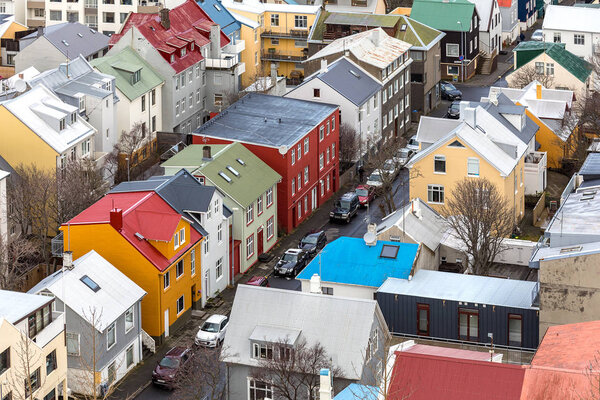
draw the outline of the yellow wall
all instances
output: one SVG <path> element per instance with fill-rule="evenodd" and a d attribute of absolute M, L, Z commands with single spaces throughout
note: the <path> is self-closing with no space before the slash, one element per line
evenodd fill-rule
<path fill-rule="evenodd" d="M 562 164 L 562 160 L 565 156 L 565 151 L 567 144 L 558 138 L 559 137 L 534 115 L 526 108 L 526 114 L 540 127 L 536 135 L 536 140 L 540 145 L 538 151 L 547 152 L 547 167 L 552 168 L 560 168 Z M 516 104 L 521 104 L 517 102 Z"/>
<path fill-rule="evenodd" d="M 177 320 L 176 309 L 176 301 L 183 293 L 185 301 L 185 311 L 191 307 L 191 288 L 194 283 L 199 291 L 201 287 L 200 242 L 196 245 L 196 272 L 194 276 L 190 277 L 190 259 L 191 248 L 162 273 L 109 224 L 70 225 L 69 230 L 63 225 L 65 251 L 69 244 L 75 260 L 93 249 L 101 255 L 148 293 L 142 300 L 142 327 L 151 336 L 158 337 L 164 334 L 164 311 L 169 308 L 169 325 L 173 324 Z M 176 279 L 175 265 L 182 257 L 184 260 L 185 272 L 180 278 Z M 170 287 L 163 291 L 163 276 L 168 271 L 170 271 Z M 186 238 L 189 244 L 189 224 L 183 220 L 179 223 L 188 224 Z"/>
<path fill-rule="evenodd" d="M 410 198 L 419 197 L 430 205 L 435 211 L 441 212 L 444 204 L 428 203 L 428 185 L 444 185 L 445 204 L 448 200 L 457 183 L 467 177 L 467 160 L 471 157 L 479 159 L 479 177 L 484 177 L 497 186 L 515 210 L 515 220 L 519 221 L 522 217 L 524 210 L 524 172 L 522 173 L 524 166 L 524 156 L 520 160 L 515 169 L 508 177 L 501 177 L 500 172 L 460 139 L 453 137 L 445 143 L 412 166 L 412 171 L 410 182 Z M 446 157 L 446 173 L 434 173 L 434 155 L 442 155 Z M 464 148 L 447 146 L 457 140 L 465 146 Z M 517 175 L 517 190 L 515 195 L 514 180 L 515 171 Z M 470 179 L 480 179 L 475 176 Z"/>
<path fill-rule="evenodd" d="M 242 86 L 246 87 L 254 83 L 257 77 L 262 76 L 269 75 L 271 71 L 262 71 L 261 68 L 261 60 L 260 62 L 261 52 L 260 27 L 254 29 L 242 24 L 240 35 L 241 39 L 245 41 L 245 48 L 241 54 L 241 61 L 245 63 L 245 71 L 242 75 Z M 254 20 L 257 20 L 257 14 L 243 13 L 238 10 L 235 10 L 236 12 Z M 254 40 L 254 32 L 256 30 L 257 41 Z M 258 58 L 258 63 L 255 62 L 255 52 Z"/>
<path fill-rule="evenodd" d="M 1 38 L 4 39 L 15 39 L 15 33 L 28 30 L 28 28 L 27 27 L 22 25 L 15 22 L 12 22 L 11 24 L 4 33 Z"/>
<path fill-rule="evenodd" d="M 40 168 L 54 171 L 56 169 L 58 153 L 44 141 L 4 107 L 0 106 L 0 138 L 0 154 L 11 166 L 15 167 L 21 164 L 27 165 L 34 162 L 36 166 Z M 33 159 L 32 154 L 36 156 Z"/>

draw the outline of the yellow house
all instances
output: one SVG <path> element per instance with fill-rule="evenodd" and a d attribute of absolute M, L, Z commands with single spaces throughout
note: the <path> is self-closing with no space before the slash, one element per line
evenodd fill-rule
<path fill-rule="evenodd" d="M 0 25 L 0 36 L 1 40 L 0 55 L 0 76 L 3 78 L 11 77 L 15 72 L 14 56 L 19 52 L 19 45 L 18 38 L 24 34 L 18 35 L 17 32 L 27 32 L 29 27 L 13 21 L 8 21 Z"/>
<path fill-rule="evenodd" d="M 514 211 L 515 224 L 522 219 L 524 212 L 524 162 L 528 147 L 509 131 L 502 129 L 502 124 L 490 118 L 481 107 L 469 110 L 465 121 L 452 121 L 422 116 L 417 137 L 421 142 L 421 151 L 408 162 L 407 167 L 411 170 L 410 187 L 410 197 L 421 199 L 436 211 L 441 212 L 457 183 L 464 179 L 477 179 L 484 177 L 494 183 L 507 200 Z M 454 124 L 444 136 L 434 142 L 428 142 L 429 132 L 446 128 L 443 124 Z"/>
<path fill-rule="evenodd" d="M 242 61 L 246 63 L 246 71 L 242 77 L 242 86 L 249 86 L 260 76 L 269 76 L 271 69 L 271 63 L 275 64 L 278 75 L 299 81 L 304 75 L 302 62 L 307 59 L 308 51 L 307 41 L 309 32 L 315 21 L 319 7 L 309 5 L 262 3 L 257 0 L 225 0 L 222 4 L 235 16 L 240 16 L 258 24 L 255 28 L 249 23 L 245 24 L 240 20 L 243 25 L 241 31 L 241 39 L 245 41 L 246 47 L 242 54 Z"/>
<path fill-rule="evenodd" d="M 203 235 L 193 226 L 191 221 L 174 210 L 169 204 L 153 191 L 110 193 L 61 227 L 64 234 L 64 248 L 73 252 L 73 258 L 79 258 L 93 249 L 148 293 L 142 301 L 142 328 L 159 343 L 169 336 L 171 331 L 178 328 L 188 319 L 201 296 L 201 246 Z"/>
<path fill-rule="evenodd" d="M 0 290 L 0 382 L 3 399 L 46 399 L 67 398 L 67 353 L 64 330 L 65 322 L 63 312 L 53 311 L 54 297 Z"/>

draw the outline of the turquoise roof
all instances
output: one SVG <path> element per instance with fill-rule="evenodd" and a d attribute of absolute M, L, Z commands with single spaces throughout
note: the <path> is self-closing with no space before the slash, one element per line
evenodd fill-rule
<path fill-rule="evenodd" d="M 379 241 L 373 246 L 367 246 L 362 238 L 340 237 L 326 246 L 296 278 L 309 280 L 315 274 L 320 274 L 322 282 L 338 283 L 374 287 L 378 288 L 387 278 L 392 277 L 402 279 L 407 279 L 412 269 L 417 254 L 418 244 L 383 241 Z M 381 257 L 383 245 L 393 246 L 398 250 L 394 258 Z"/>
<path fill-rule="evenodd" d="M 471 19 L 475 9 L 475 5 L 467 0 L 415 0 L 411 10 L 410 18 L 441 31 L 456 31 L 469 32 L 471 25 Z"/>
<path fill-rule="evenodd" d="M 355 383 L 352 383 L 334 397 L 334 400 L 377 400 L 380 392 L 379 387 L 363 385 Z"/>

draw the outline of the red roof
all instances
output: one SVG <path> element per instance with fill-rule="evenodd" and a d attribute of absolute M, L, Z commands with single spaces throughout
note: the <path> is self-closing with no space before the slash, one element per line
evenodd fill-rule
<path fill-rule="evenodd" d="M 111 46 L 118 42 L 121 37 L 134 25 L 146 39 L 158 50 L 167 54 L 163 57 L 170 63 L 170 54 L 174 54 L 176 60 L 170 64 L 177 74 L 204 59 L 200 52 L 200 47 L 210 43 L 210 27 L 216 25 L 194 0 L 186 0 L 185 2 L 169 11 L 170 28 L 166 29 L 161 25 L 159 14 L 131 13 L 118 33 L 112 35 L 109 44 Z M 228 37 L 221 31 L 221 47 L 230 43 Z M 187 46 L 186 53 L 182 58 L 179 49 Z M 195 48 L 191 50 L 191 44 L 187 41 L 195 43 Z"/>
<path fill-rule="evenodd" d="M 499 7 L 505 7 L 510 8 L 511 6 L 512 1 L 510 0 L 498 0 L 498 3 Z"/>
<path fill-rule="evenodd" d="M 402 351 L 409 353 L 425 354 L 437 356 L 484 361 L 490 361 L 490 353 L 488 352 L 459 349 L 454 348 L 419 344 L 416 344 Z"/>
<path fill-rule="evenodd" d="M 201 239 L 202 235 L 190 225 L 191 238 L 189 244 L 178 251 L 171 259 L 167 259 L 164 255 L 153 246 L 149 240 L 160 241 L 170 241 L 182 216 L 178 213 L 155 192 L 130 192 L 126 193 L 114 193 L 108 194 L 68 222 L 70 225 L 87 224 L 110 224 L 110 211 L 114 209 L 121 209 L 123 214 L 123 226 L 119 233 L 158 269 L 162 271 L 172 264 L 175 260 Z"/>
<path fill-rule="evenodd" d="M 521 391 L 525 370 L 520 366 L 491 362 L 445 357 L 403 352 L 396 352 L 396 358 L 388 391 L 391 400 L 398 400 L 406 398 L 413 400 L 429 400 L 433 399 L 456 400 L 520 400 Z"/>

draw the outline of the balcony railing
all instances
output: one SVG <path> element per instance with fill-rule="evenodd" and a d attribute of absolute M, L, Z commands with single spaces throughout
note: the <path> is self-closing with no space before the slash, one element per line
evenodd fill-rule
<path fill-rule="evenodd" d="M 266 30 L 261 33 L 261 37 L 266 38 L 284 38 L 303 39 L 307 39 L 308 35 L 308 30 L 303 30 L 291 29 L 288 31 Z"/>
<path fill-rule="evenodd" d="M 237 63 L 237 56 L 234 54 L 222 53 L 220 59 L 208 58 L 206 60 L 206 68 L 219 69 L 229 69 L 234 67 Z"/>
<path fill-rule="evenodd" d="M 290 55 L 275 51 L 270 51 L 261 53 L 261 59 L 264 61 L 280 61 L 297 62 L 301 62 L 307 59 L 307 55 Z"/>
<path fill-rule="evenodd" d="M 98 8 L 98 4 L 97 0 L 86 0 L 84 5 L 86 9 L 87 8 Z"/>
<path fill-rule="evenodd" d="M 244 40 L 236 39 L 235 42 L 236 43 L 232 42 L 226 46 L 225 51 L 225 52 L 234 54 L 238 54 L 242 52 L 245 48 L 245 42 Z"/>
<path fill-rule="evenodd" d="M 51 250 L 52 256 L 57 257 L 62 257 L 63 253 L 64 245 L 63 232 L 61 231 L 58 235 L 51 239 Z"/>

